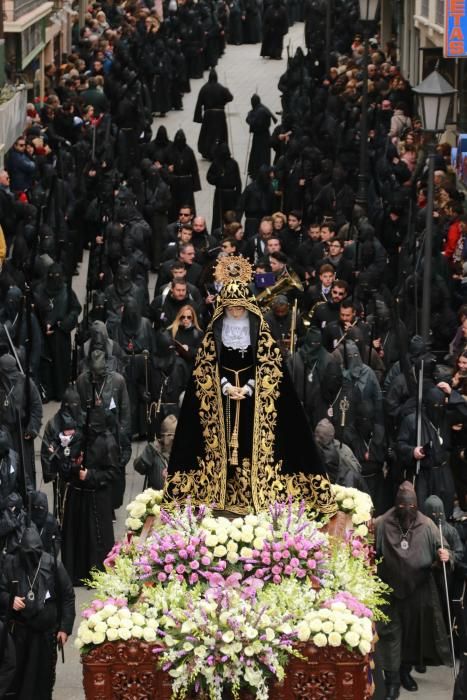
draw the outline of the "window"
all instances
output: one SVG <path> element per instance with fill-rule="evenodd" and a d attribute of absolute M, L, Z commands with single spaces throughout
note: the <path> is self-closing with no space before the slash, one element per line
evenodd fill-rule
<path fill-rule="evenodd" d="M 444 26 L 445 10 L 445 0 L 437 0 L 436 4 L 436 8 L 435 23 L 440 26 Z"/>

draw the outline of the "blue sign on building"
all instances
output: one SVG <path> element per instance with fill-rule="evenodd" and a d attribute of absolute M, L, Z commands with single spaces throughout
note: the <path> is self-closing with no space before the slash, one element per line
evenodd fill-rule
<path fill-rule="evenodd" d="M 467 56 L 467 0 L 445 0 L 445 23 L 444 46 L 444 56 L 447 58 L 458 58 Z"/>

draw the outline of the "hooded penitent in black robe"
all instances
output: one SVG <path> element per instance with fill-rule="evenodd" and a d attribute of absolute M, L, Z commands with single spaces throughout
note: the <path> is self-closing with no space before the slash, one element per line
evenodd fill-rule
<path fill-rule="evenodd" d="M 200 90 L 195 110 L 194 121 L 202 124 L 198 141 L 198 150 L 205 159 L 212 160 L 214 147 L 218 144 L 223 143 L 228 143 L 228 133 L 225 112 L 225 105 L 229 102 L 233 100 L 233 96 L 228 89 L 217 82 L 217 75 L 215 70 L 211 70 L 209 76 L 209 82 L 204 85 Z"/>
<path fill-rule="evenodd" d="M 79 480 L 79 468 L 71 472 L 67 492 L 62 529 L 62 560 L 75 586 L 82 585 L 82 580 L 88 578 L 93 566 L 102 569 L 104 559 L 113 546 L 114 540 L 112 517 L 112 484 L 118 480 L 120 471 L 119 462 L 119 451 L 115 438 L 105 427 L 105 415 L 101 408 L 91 409 L 88 435 L 83 438 L 84 462 L 82 466 L 87 469 L 86 480 Z"/>
<path fill-rule="evenodd" d="M 56 632 L 62 631 L 71 636 L 75 615 L 75 596 L 71 582 L 62 564 L 54 561 L 54 557 L 43 551 L 41 539 L 35 527 L 31 526 L 24 531 L 20 549 L 13 555 L 6 558 L 0 577 L 0 614 L 5 615 L 12 593 L 24 598 L 25 606 L 23 610 L 11 613 L 9 629 L 13 639 L 16 652 L 16 675 L 10 690 L 15 700 L 51 700 L 55 678 L 56 648 Z"/>
<path fill-rule="evenodd" d="M 144 393 L 140 392 L 136 380 L 145 364 L 149 364 L 150 357 L 155 350 L 154 330 L 150 321 L 142 317 L 136 301 L 130 299 L 124 309 L 121 321 L 114 329 L 114 337 L 126 354 L 127 360 L 124 372 L 131 408 L 131 435 L 147 435 L 146 418 L 146 403 L 144 399 Z M 146 360 L 144 354 L 145 350 L 147 354 Z"/>
<path fill-rule="evenodd" d="M 29 380 L 29 392 L 26 386 L 26 378 L 19 371 L 15 358 L 10 355 L 3 355 L 0 359 L 0 424 L 8 434 L 11 448 L 17 453 L 19 461 L 17 489 L 24 498 L 26 493 L 35 489 L 36 480 L 35 473 L 34 448 L 34 439 L 40 431 L 43 413 L 41 397 L 37 388 L 33 381 Z"/>
<path fill-rule="evenodd" d="M 214 503 L 218 509 L 241 513 L 263 510 L 276 500 L 286 500 L 290 495 L 305 502 L 320 513 L 335 513 L 336 506 L 306 419 L 294 390 L 280 352 L 247 285 L 241 282 L 230 282 L 224 286 L 219 296 L 220 300 L 197 354 L 193 373 L 181 410 L 170 459 L 165 499 L 181 502 L 190 497 L 194 503 Z M 250 345 L 242 349 L 227 348 L 222 342 L 223 316 L 227 306 L 244 306 L 248 313 Z M 225 396 L 226 382 L 239 387 L 250 387 L 251 395 L 238 402 Z M 241 258 L 229 258 L 229 265 L 234 267 Z"/>
<path fill-rule="evenodd" d="M 231 156 L 228 145 L 224 143 L 219 145 L 214 154 L 214 160 L 209 169 L 206 176 L 208 182 L 216 187 L 214 196 L 211 232 L 221 226 L 225 212 L 231 210 L 236 211 L 239 205 L 239 201 L 241 194 L 241 178 L 238 164 Z"/>
<path fill-rule="evenodd" d="M 49 267 L 45 284 L 39 286 L 34 296 L 38 314 L 44 335 L 45 351 L 41 371 L 41 376 L 46 392 L 47 398 L 61 401 L 64 392 L 70 380 L 71 362 L 71 331 L 75 328 L 81 310 L 81 306 L 73 290 L 65 284 L 62 271 L 60 265 L 54 264 Z"/>
<path fill-rule="evenodd" d="M 194 193 L 201 190 L 201 186 L 197 161 L 193 151 L 187 144 L 185 134 L 183 130 L 179 129 L 175 134 L 173 147 L 170 152 L 170 161 L 173 166 L 173 170 L 170 175 L 169 181 L 172 198 L 172 206 L 169 214 L 169 218 L 176 219 L 180 208 L 185 205 L 195 206 Z"/>
<path fill-rule="evenodd" d="M 263 20 L 263 40 L 260 55 L 264 57 L 269 57 L 275 59 L 282 59 L 283 39 L 288 30 L 288 26 L 287 13 L 284 7 L 281 5 L 280 0 L 274 0 L 273 5 L 266 10 Z"/>
<path fill-rule="evenodd" d="M 251 149 L 248 164 L 248 173 L 251 178 L 255 178 L 261 166 L 270 166 L 271 160 L 271 149 L 269 128 L 270 130 L 271 121 L 277 122 L 276 118 L 266 106 L 261 104 L 259 96 L 255 94 L 251 99 L 252 110 L 247 115 L 246 121 L 249 125 L 252 138 Z"/>
<path fill-rule="evenodd" d="M 439 533 L 432 521 L 417 510 L 417 501 L 413 487 L 410 482 L 403 482 L 396 497 L 395 506 L 375 520 L 375 541 L 377 558 L 381 559 L 377 573 L 392 589 L 387 609 L 388 622 L 378 624 L 379 646 L 383 667 L 386 673 L 396 674 L 392 682 L 396 683 L 400 665 L 450 665 L 450 659 L 447 633 L 444 622 L 438 592 L 433 574 L 433 566 L 439 566 L 437 551 L 441 545 Z M 400 504 L 412 504 L 411 509 L 400 512 Z"/>

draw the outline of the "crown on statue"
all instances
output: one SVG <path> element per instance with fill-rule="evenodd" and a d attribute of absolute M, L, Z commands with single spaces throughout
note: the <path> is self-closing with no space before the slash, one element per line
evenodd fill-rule
<path fill-rule="evenodd" d="M 248 285 L 252 278 L 252 267 L 248 260 L 239 256 L 223 256 L 218 262 L 215 268 L 214 276 L 217 281 L 225 285 L 237 282 Z"/>

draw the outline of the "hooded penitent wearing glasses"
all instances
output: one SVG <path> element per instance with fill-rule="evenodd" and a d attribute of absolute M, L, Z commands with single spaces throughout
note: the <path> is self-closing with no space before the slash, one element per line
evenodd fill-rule
<path fill-rule="evenodd" d="M 394 506 L 375 521 L 376 546 L 377 559 L 382 558 L 378 568 L 378 575 L 393 589 L 385 612 L 389 622 L 378 624 L 379 652 L 386 683 L 386 700 L 398 697 L 400 685 L 409 690 L 417 690 L 417 685 L 410 673 L 412 665 L 450 665 L 450 658 L 447 632 L 444 622 L 439 596 L 432 570 L 440 567 L 443 561 L 451 568 L 452 555 L 448 549 L 442 549 L 439 531 L 432 521 L 418 510 L 417 498 L 412 483 L 405 481 L 399 487 Z"/>
<path fill-rule="evenodd" d="M 221 260 L 216 269 L 216 278 L 224 282 L 214 314 L 198 351 L 191 380 L 185 394 L 170 459 L 166 500 L 183 502 L 189 495 L 193 503 L 213 503 L 219 509 L 242 514 L 267 508 L 270 503 L 298 493 L 309 507 L 319 513 L 334 514 L 336 506 L 320 457 L 279 349 L 248 286 L 252 268 L 242 257 L 228 257 Z"/>
<path fill-rule="evenodd" d="M 35 525 L 30 525 L 23 533 L 20 546 L 14 554 L 5 561 L 0 578 L 0 609 L 3 618 L 10 606 L 8 627 L 13 640 L 16 652 L 16 675 L 8 691 L 18 700 L 49 700 L 52 696 L 55 679 L 56 645 L 58 640 L 64 645 L 72 631 L 75 615 L 75 596 L 70 579 L 62 563 L 43 550 L 42 542 Z"/>

